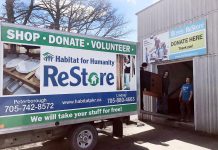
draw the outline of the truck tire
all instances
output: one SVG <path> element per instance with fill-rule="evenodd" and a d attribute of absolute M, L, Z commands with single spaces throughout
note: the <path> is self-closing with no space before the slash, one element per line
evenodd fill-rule
<path fill-rule="evenodd" d="M 98 133 L 96 129 L 93 125 L 87 124 L 82 124 L 84 125 L 80 125 L 74 128 L 73 132 L 71 133 L 70 140 L 70 145 L 72 150 L 93 150 L 95 146 L 97 143 L 98 137 Z"/>

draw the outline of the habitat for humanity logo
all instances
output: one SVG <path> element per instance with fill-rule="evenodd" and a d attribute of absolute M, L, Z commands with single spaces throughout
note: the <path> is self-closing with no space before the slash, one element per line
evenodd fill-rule
<path fill-rule="evenodd" d="M 45 62 L 46 61 L 52 62 L 52 61 L 54 57 L 54 55 L 50 54 L 52 53 L 47 52 L 43 54 Z"/>

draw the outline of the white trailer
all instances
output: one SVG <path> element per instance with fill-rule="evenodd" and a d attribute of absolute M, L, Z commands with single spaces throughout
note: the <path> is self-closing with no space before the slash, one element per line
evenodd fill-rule
<path fill-rule="evenodd" d="M 135 114 L 137 113 L 136 84 L 136 43 L 97 37 L 86 36 L 53 30 L 36 28 L 6 23 L 1 23 L 0 28 L 1 35 L 0 46 L 0 144 L 0 148 L 4 148 L 33 142 L 61 137 L 69 137 L 72 149 L 82 149 L 84 150 L 93 149 L 97 141 L 97 127 L 102 127 L 111 122 L 113 126 L 113 134 L 116 136 L 122 136 L 122 118 Z"/>

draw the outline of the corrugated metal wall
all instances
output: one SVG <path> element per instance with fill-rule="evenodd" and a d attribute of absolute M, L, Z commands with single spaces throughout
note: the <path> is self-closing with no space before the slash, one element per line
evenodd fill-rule
<path fill-rule="evenodd" d="M 194 81 L 194 86 L 195 106 L 195 129 L 198 130 L 210 133 L 218 134 L 218 56 L 216 55 L 212 55 L 210 56 L 206 56 L 198 57 L 194 58 L 193 64 L 194 66 L 194 76 L 195 74 Z"/>
<path fill-rule="evenodd" d="M 140 65 L 142 62 L 142 41 L 149 36 L 165 32 L 171 29 L 181 25 L 194 22 L 200 19 L 206 18 L 207 22 L 207 47 L 209 56 L 197 57 L 193 58 L 194 68 L 194 75 L 195 117 L 195 126 L 196 130 L 198 130 L 210 133 L 218 134 L 218 68 L 218 56 L 215 55 L 218 54 L 218 0 L 161 0 L 161 1 L 141 11 L 137 14 L 138 18 L 138 33 L 139 51 L 138 53 L 140 57 L 138 59 Z M 149 97 L 146 98 L 147 104 L 146 109 L 151 110 L 152 112 L 152 107 L 153 103 Z"/>
<path fill-rule="evenodd" d="M 197 20 L 201 18 L 206 18 L 209 22 L 209 26 L 213 21 L 213 23 L 218 22 L 217 12 L 218 10 L 218 1 L 216 0 L 161 0 L 161 1 L 154 5 L 138 13 L 138 32 L 138 40 L 141 40 L 150 35 L 155 34 L 161 33 L 169 30 L 170 29 L 185 23 L 190 23 Z M 212 31 L 210 27 L 209 32 Z"/>

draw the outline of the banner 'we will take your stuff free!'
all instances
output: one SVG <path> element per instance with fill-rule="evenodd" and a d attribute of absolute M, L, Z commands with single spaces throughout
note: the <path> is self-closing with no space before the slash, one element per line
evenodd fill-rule
<path fill-rule="evenodd" d="M 206 43 L 206 20 L 200 20 L 200 21 L 177 28 L 171 30 L 167 32 L 157 35 L 150 36 L 150 37 L 144 40 L 143 41 L 143 62 L 146 62 L 151 63 L 164 61 L 171 60 L 181 59 L 200 55 L 204 55 L 207 54 Z"/>
<path fill-rule="evenodd" d="M 1 41 L 3 45 L 0 56 L 2 61 L 1 72 L 1 77 L 0 116 L 0 128 L 4 129 L 9 128 L 60 121 L 91 118 L 101 116 L 115 116 L 118 114 L 136 112 L 136 44 L 112 40 L 98 39 L 73 35 L 69 33 L 45 31 L 27 27 L 5 24 L 1 24 Z"/>

